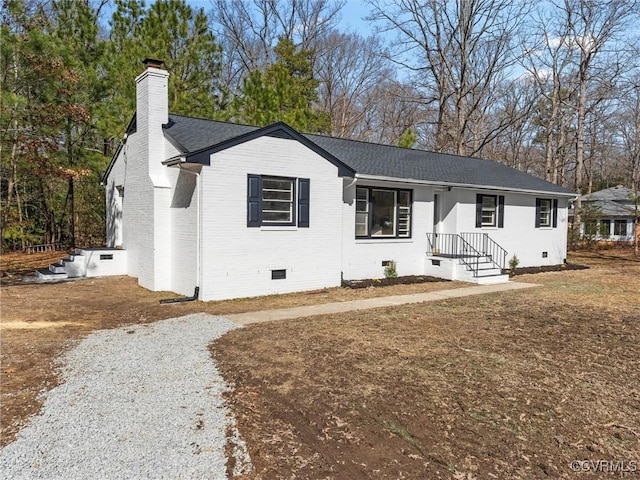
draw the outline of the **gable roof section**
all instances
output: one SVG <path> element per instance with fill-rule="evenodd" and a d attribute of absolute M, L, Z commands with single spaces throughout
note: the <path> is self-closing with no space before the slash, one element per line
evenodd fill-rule
<path fill-rule="evenodd" d="M 631 217 L 635 216 L 634 211 L 632 207 L 623 205 L 618 202 L 607 200 L 594 200 L 589 202 L 589 204 L 596 209 L 599 214 L 604 217 Z"/>
<path fill-rule="evenodd" d="M 202 150 L 208 147 L 223 143 L 236 137 L 258 130 L 258 127 L 243 125 L 184 116 L 181 115 L 169 114 L 169 123 L 164 126 L 164 133 L 180 151 L 186 154 Z"/>
<path fill-rule="evenodd" d="M 621 185 L 594 192 L 590 194 L 584 195 L 580 199 L 584 201 L 612 201 L 632 204 L 631 196 L 635 194 L 632 190 Z"/>
<path fill-rule="evenodd" d="M 338 167 L 339 176 L 353 176 L 355 172 L 340 160 L 319 146 L 284 123 L 280 122 L 261 128 L 237 125 L 221 122 L 217 122 L 221 128 L 218 136 L 208 138 L 216 138 L 219 142 L 193 151 L 186 151 L 183 155 L 188 163 L 195 163 L 205 165 L 210 165 L 210 156 L 215 153 L 263 136 L 269 136 L 296 140 Z M 200 140 L 192 134 L 181 136 L 181 132 L 175 130 L 169 134 L 176 144 L 183 146 L 185 142 L 191 145 L 197 145 Z M 211 134 L 216 134 L 211 125 L 201 125 Z M 244 130 L 244 133 L 234 136 L 233 134 Z M 165 164 L 172 163 L 165 160 Z"/>
<path fill-rule="evenodd" d="M 264 128 L 185 116 L 170 113 L 169 121 L 164 127 L 165 136 L 183 155 L 191 163 L 209 164 L 211 154 L 261 136 L 276 136 L 295 139 L 339 167 L 340 176 L 359 175 L 455 186 L 465 186 L 488 189 L 501 189 L 552 194 L 569 197 L 576 195 L 573 191 L 491 160 L 453 155 L 318 135 L 302 134 L 282 122 Z M 135 116 L 128 129 L 135 125 Z M 104 177 L 108 175 L 111 164 Z"/>

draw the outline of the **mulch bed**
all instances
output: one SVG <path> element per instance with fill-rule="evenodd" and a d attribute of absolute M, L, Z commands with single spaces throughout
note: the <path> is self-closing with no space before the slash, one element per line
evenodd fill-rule
<path fill-rule="evenodd" d="M 343 280 L 342 286 L 353 289 L 359 289 L 372 287 L 376 287 L 405 284 L 412 284 L 434 282 L 450 282 L 450 280 L 429 276 L 402 276 L 395 278 L 365 279 L 366 280 Z M 527 267 L 517 268 L 515 275 L 532 274 L 546 272 L 553 272 L 588 269 L 589 267 L 584 265 L 571 263 L 557 265 L 534 267 Z M 503 274 L 510 274 L 510 269 L 504 269 Z"/>
<path fill-rule="evenodd" d="M 570 263 L 556 265 L 535 267 L 520 267 L 516 269 L 515 275 L 530 274 L 540 273 L 547 272 L 553 272 L 573 270 L 582 270 L 590 268 L 585 265 Z M 510 269 L 506 269 L 502 271 L 506 274 L 510 273 Z"/>
<path fill-rule="evenodd" d="M 437 282 L 449 282 L 450 280 L 429 276 L 417 276 L 404 276 L 393 278 L 370 279 L 360 280 L 343 280 L 342 285 L 344 287 L 355 289 L 395 285 L 424 283 Z"/>

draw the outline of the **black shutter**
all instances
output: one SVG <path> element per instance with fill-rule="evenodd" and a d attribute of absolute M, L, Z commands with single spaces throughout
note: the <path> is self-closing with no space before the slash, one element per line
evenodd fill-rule
<path fill-rule="evenodd" d="M 261 223 L 261 213 L 262 209 L 261 204 L 261 177 L 258 175 L 253 175 L 249 174 L 248 177 L 247 202 L 247 227 L 259 227 Z"/>
<path fill-rule="evenodd" d="M 540 228 L 540 224 L 541 206 L 541 199 L 537 198 L 536 199 L 535 218 L 535 228 Z"/>
<path fill-rule="evenodd" d="M 481 194 L 477 194 L 476 203 L 476 228 L 480 228 L 482 225 L 482 196 Z"/>
<path fill-rule="evenodd" d="M 557 215 L 558 205 L 558 201 L 557 199 L 553 199 L 552 214 L 552 224 L 553 228 L 557 228 Z"/>
<path fill-rule="evenodd" d="M 309 220 L 310 212 L 309 208 L 310 202 L 310 180 L 301 178 L 298 181 L 298 227 L 309 227 L 310 219 Z"/>
<path fill-rule="evenodd" d="M 504 207 L 505 201 L 504 203 L 505 197 L 503 196 L 498 196 L 498 228 L 504 228 Z"/>

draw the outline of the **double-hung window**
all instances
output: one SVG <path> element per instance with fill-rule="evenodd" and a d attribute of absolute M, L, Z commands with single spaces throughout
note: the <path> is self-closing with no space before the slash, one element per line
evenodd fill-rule
<path fill-rule="evenodd" d="M 614 225 L 614 234 L 618 236 L 626 236 L 627 234 L 627 221 L 625 220 L 615 220 Z"/>
<path fill-rule="evenodd" d="M 309 206 L 310 186 L 309 179 L 253 175 L 248 175 L 247 225 L 251 227 L 266 226 L 288 226 L 309 227 Z"/>
<path fill-rule="evenodd" d="M 503 228 L 504 220 L 504 196 L 494 195 L 477 194 L 476 201 L 476 228 L 487 227 L 494 227 Z"/>
<path fill-rule="evenodd" d="M 557 199 L 553 199 L 537 198 L 536 201 L 535 226 L 536 228 L 547 227 L 557 228 L 557 217 L 558 203 Z"/>
<path fill-rule="evenodd" d="M 407 190 L 367 187 L 356 187 L 356 196 L 355 236 L 359 238 L 411 238 L 411 210 L 412 204 L 411 191 Z"/>
<path fill-rule="evenodd" d="M 262 224 L 293 224 L 294 220 L 294 192 L 295 180 L 290 178 L 284 178 L 262 177 Z"/>
<path fill-rule="evenodd" d="M 538 214 L 539 218 L 539 227 L 551 227 L 551 199 L 540 199 L 539 204 L 539 210 Z"/>

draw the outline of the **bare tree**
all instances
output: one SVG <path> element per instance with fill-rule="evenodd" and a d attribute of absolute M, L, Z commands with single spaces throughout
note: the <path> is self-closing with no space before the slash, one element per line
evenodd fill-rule
<path fill-rule="evenodd" d="M 623 51 L 622 43 L 630 21 L 638 15 L 638 4 L 637 0 L 621 1 L 595 0 L 566 0 L 554 4 L 554 9 L 566 22 L 571 41 L 577 50 L 577 74 L 576 123 L 576 158 L 575 187 L 578 192 L 582 192 L 584 187 L 585 124 L 588 111 L 588 93 L 590 85 L 596 81 L 601 81 L 605 78 L 614 78 L 619 72 L 610 70 L 621 68 L 620 56 Z M 576 212 L 580 209 L 580 199 L 576 203 Z"/>
<path fill-rule="evenodd" d="M 415 101 L 417 92 L 411 85 L 397 80 L 387 80 L 378 84 L 373 88 L 367 91 L 364 101 L 366 108 L 361 122 L 354 132 L 353 137 L 367 141 L 394 145 L 398 144 L 403 134 L 412 128 L 418 137 L 418 145 L 422 147 L 429 146 L 429 138 L 425 135 L 424 122 L 424 107 Z"/>
<path fill-rule="evenodd" d="M 419 89 L 421 102 L 432 105 L 436 116 L 432 119 L 436 150 L 463 154 L 477 154 L 498 135 L 508 121 L 487 121 L 493 114 L 494 95 L 509 78 L 519 53 L 514 42 L 515 34 L 520 27 L 527 9 L 526 3 L 503 0 L 470 0 L 462 2 L 452 2 L 444 0 L 370 0 L 373 11 L 371 19 L 378 22 L 382 30 L 397 33 L 393 58 L 399 65 L 408 70 L 414 83 Z"/>
<path fill-rule="evenodd" d="M 618 130 L 618 137 L 621 141 L 620 169 L 625 180 L 632 190 L 636 191 L 640 190 L 640 72 L 637 72 L 630 85 L 620 100 L 619 107 L 616 118 L 616 123 Z"/>
<path fill-rule="evenodd" d="M 244 77 L 249 71 L 262 68 L 274 62 L 273 50 L 280 37 L 290 39 L 302 49 L 314 51 L 318 56 L 321 39 L 333 30 L 339 20 L 339 13 L 346 0 L 212 0 L 212 18 L 217 25 L 218 37 L 224 50 L 225 77 L 227 84 L 232 91 L 236 90 Z"/>
<path fill-rule="evenodd" d="M 535 145 L 536 135 L 533 112 L 536 106 L 537 95 L 534 81 L 528 76 L 523 76 L 502 91 L 497 108 L 499 118 L 509 118 L 507 126 L 485 150 L 491 158 L 523 171 L 539 174 L 539 166 L 537 160 L 539 156 Z"/>
<path fill-rule="evenodd" d="M 544 154 L 545 162 L 544 179 L 558 184 L 561 165 L 560 153 L 565 151 L 565 145 L 559 145 L 559 139 L 566 140 L 566 128 L 560 122 L 567 116 L 562 113 L 568 103 L 571 92 L 572 44 L 566 21 L 547 8 L 540 7 L 520 37 L 525 49 L 521 64 L 530 73 L 537 93 L 543 99 L 538 105 L 537 115 L 544 139 Z"/>
<path fill-rule="evenodd" d="M 333 32 L 323 39 L 323 54 L 318 57 L 316 64 L 317 77 L 320 82 L 319 95 L 320 108 L 329 113 L 331 120 L 331 134 L 338 137 L 353 138 L 357 136 L 359 128 L 367 114 L 376 108 L 382 99 L 377 99 L 371 92 L 380 90 L 375 88 L 394 76 L 388 60 L 384 58 L 382 44 L 375 37 L 365 38 L 353 33 L 352 34 Z"/>

